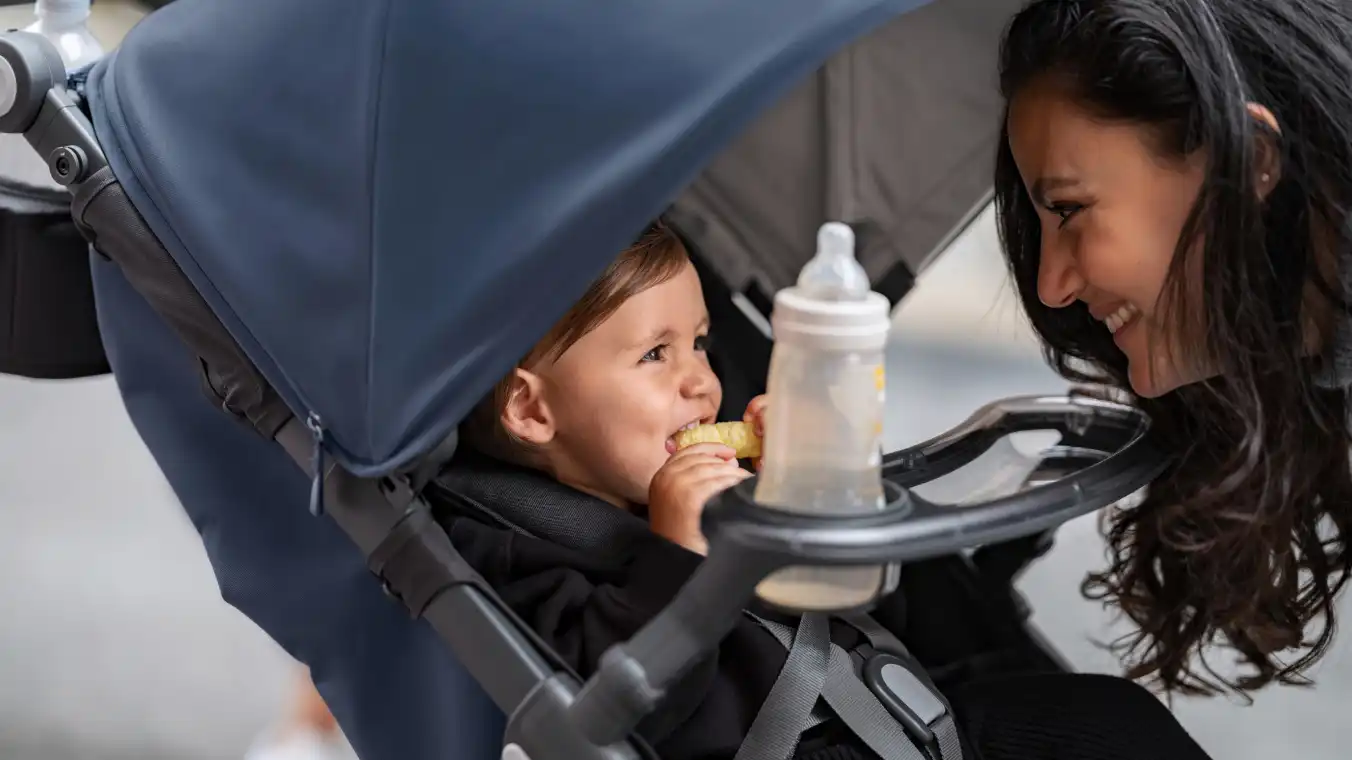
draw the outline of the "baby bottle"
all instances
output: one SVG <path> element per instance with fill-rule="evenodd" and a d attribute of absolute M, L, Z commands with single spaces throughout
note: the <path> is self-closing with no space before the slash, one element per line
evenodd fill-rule
<path fill-rule="evenodd" d="M 847 516 L 879 511 L 886 507 L 881 472 L 884 401 L 884 350 L 890 327 L 890 304 L 885 297 L 871 290 L 868 276 L 855 257 L 853 230 L 847 225 L 831 221 L 819 229 L 816 255 L 800 273 L 796 286 L 781 290 L 774 299 L 772 326 L 775 341 L 770 367 L 762 465 L 755 493 L 756 502 L 766 507 L 821 516 Z M 767 577 L 757 587 L 757 596 L 775 606 L 804 611 L 838 611 L 861 607 L 896 588 L 896 566 L 786 567 Z"/>
<path fill-rule="evenodd" d="M 36 22 L 23 30 L 47 37 L 56 47 L 60 53 L 68 71 L 73 71 L 97 60 L 104 55 L 103 47 L 88 29 L 88 19 L 90 15 L 91 0 L 37 0 L 35 7 Z"/>

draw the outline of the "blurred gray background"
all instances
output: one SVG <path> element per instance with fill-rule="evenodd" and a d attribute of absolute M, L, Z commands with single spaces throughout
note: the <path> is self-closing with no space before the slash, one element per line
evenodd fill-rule
<path fill-rule="evenodd" d="M 126 417 L 111 379 L 44 384 L 0 377 L 0 760 L 227 760 L 240 757 L 253 737 L 273 720 L 292 672 L 290 659 L 241 615 L 223 603 L 197 537 Z M 1007 284 L 988 213 L 923 277 L 917 290 L 898 311 L 888 376 L 890 444 L 914 443 L 954 426 L 982 404 L 1006 395 L 1060 391 L 1066 386 L 1043 365 Z M 1352 737 L 1345 722 L 1352 713 L 1352 638 L 1344 636 L 1316 673 L 1315 689 L 1274 689 L 1259 695 L 1252 707 L 1225 700 L 1182 700 L 1173 706 L 1182 721 L 1217 760 L 1267 760 L 1276 756 L 1331 760 L 1349 756 L 1339 743 Z M 1081 671 L 1118 672 L 1114 659 L 1094 644 L 1121 632 L 1108 612 L 1078 596 L 1078 586 L 1086 571 L 1103 566 L 1104 548 L 1091 517 L 1064 526 L 1051 555 L 1033 567 L 1022 582 L 1043 632 Z M 142 12 L 127 0 L 98 0 L 93 31 L 111 47 Z M 29 23 L 30 10 L 0 7 L 0 22 L 9 28 Z"/>

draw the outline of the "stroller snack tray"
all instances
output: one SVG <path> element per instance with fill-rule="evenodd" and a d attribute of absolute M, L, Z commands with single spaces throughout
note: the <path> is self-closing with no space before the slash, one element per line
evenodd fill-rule
<path fill-rule="evenodd" d="M 916 560 L 953 553 L 960 549 L 1010 540 L 1053 528 L 1070 519 L 1103 508 L 1148 484 L 1166 465 L 1145 436 L 1149 423 L 1143 412 L 1129 406 L 1081 396 L 1052 397 L 1030 396 L 1000 400 L 982 408 L 961 425 L 935 439 L 887 455 L 884 466 L 889 498 L 885 511 L 849 518 L 791 514 L 753 504 L 754 478 L 733 488 L 706 508 L 704 527 L 712 546 L 724 541 L 734 545 L 748 564 L 757 564 L 750 557 L 761 555 L 776 566 L 792 563 L 847 565 Z M 1055 429 L 1063 438 L 1054 452 L 1093 462 L 1067 476 L 983 503 L 957 506 L 931 502 L 906 489 L 954 472 L 977 457 L 997 441 L 1016 432 Z M 1054 466 L 1062 457 L 1052 456 L 1046 461 Z"/>
<path fill-rule="evenodd" d="M 1088 397 L 1014 397 L 985 406 L 961 425 L 932 440 L 890 455 L 886 460 L 888 506 L 878 513 L 847 518 L 792 514 L 754 504 L 754 478 L 725 492 L 706 507 L 703 523 L 710 547 L 708 558 L 672 602 L 626 644 L 607 654 L 597 675 L 581 693 L 573 711 L 584 731 L 601 745 L 622 739 L 642 715 L 626 717 L 620 705 L 645 704 L 644 694 L 658 694 L 726 635 L 764 577 L 787 565 L 863 565 L 916 560 L 954 553 L 968 547 L 1032 535 L 1113 503 L 1148 484 L 1166 464 L 1146 438 L 1148 418 L 1132 407 Z M 956 507 L 927 502 L 898 483 L 914 485 L 962 467 L 999 439 L 1019 431 L 1056 429 L 1073 452 L 1101 454 L 1104 458 L 1069 476 L 985 503 Z"/>

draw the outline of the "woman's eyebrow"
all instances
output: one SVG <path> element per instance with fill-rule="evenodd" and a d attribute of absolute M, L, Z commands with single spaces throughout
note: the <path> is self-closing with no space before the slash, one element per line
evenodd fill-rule
<path fill-rule="evenodd" d="M 1052 176 L 1039 178 L 1033 184 L 1030 194 L 1037 203 L 1046 205 L 1047 201 L 1047 194 L 1054 190 L 1061 190 L 1078 187 L 1081 183 L 1078 179 Z"/>

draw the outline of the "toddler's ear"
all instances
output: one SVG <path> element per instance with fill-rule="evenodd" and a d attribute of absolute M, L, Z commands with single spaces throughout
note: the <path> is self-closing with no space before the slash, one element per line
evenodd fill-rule
<path fill-rule="evenodd" d="M 502 425 L 507 432 L 524 442 L 533 445 L 544 445 L 553 439 L 555 432 L 552 417 L 543 395 L 543 382 L 539 376 L 527 370 L 519 368 L 514 370 L 509 391 L 502 412 Z"/>

